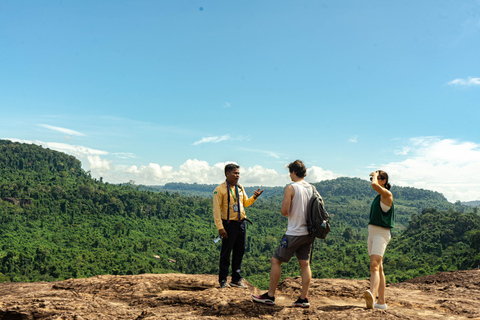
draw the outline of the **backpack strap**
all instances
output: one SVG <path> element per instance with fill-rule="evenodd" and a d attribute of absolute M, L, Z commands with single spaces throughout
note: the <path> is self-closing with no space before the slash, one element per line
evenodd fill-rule
<path fill-rule="evenodd" d="M 317 196 L 321 201 L 323 205 L 324 203 L 323 199 L 322 197 L 316 189 L 316 188 L 312 183 L 311 186 L 313 191 L 312 196 Z M 313 240 L 310 252 L 309 264 L 311 265 L 312 263 L 313 252 L 315 241 L 315 237 L 313 237 Z M 307 212 L 307 216 L 309 213 L 310 212 Z M 307 209 L 310 210 L 310 208 Z"/>
<path fill-rule="evenodd" d="M 313 237 L 313 241 L 311 247 L 309 261 L 310 266 L 312 264 L 313 250 L 315 241 L 315 237 Z M 314 194 L 318 194 L 318 192 L 313 184 L 311 184 L 312 190 L 312 197 L 316 195 Z M 310 206 L 308 206 L 308 210 L 312 209 L 310 207 Z M 310 212 L 307 212 L 307 216 L 309 213 Z"/>
<path fill-rule="evenodd" d="M 324 204 L 323 198 L 317 190 L 314 185 L 311 185 L 313 190 L 313 195 L 317 195 L 317 198 L 318 196 L 323 204 Z"/>

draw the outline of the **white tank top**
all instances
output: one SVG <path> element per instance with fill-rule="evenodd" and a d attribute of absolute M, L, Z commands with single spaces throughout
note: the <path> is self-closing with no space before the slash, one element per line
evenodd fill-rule
<path fill-rule="evenodd" d="M 390 210 L 391 206 L 388 206 L 384 204 L 384 203 L 380 201 L 380 206 L 383 212 L 388 212 Z"/>
<path fill-rule="evenodd" d="M 288 221 L 288 226 L 285 235 L 299 236 L 308 235 L 309 233 L 307 228 L 306 219 L 306 212 L 308 204 L 310 199 L 313 194 L 312 186 L 308 183 L 302 180 L 303 181 L 292 183 L 295 193 L 291 203 L 289 212 Z"/>

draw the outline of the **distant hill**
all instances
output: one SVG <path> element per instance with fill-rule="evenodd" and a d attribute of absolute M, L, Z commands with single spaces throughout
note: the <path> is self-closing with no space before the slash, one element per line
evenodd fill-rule
<path fill-rule="evenodd" d="M 324 198 L 343 196 L 353 196 L 357 198 L 370 197 L 374 196 L 375 192 L 370 188 L 370 182 L 357 178 L 340 177 L 340 178 L 313 183 Z M 153 186 L 139 185 L 136 187 L 140 190 L 159 192 L 161 191 L 166 192 L 177 193 L 183 195 L 191 196 L 212 197 L 213 191 L 217 186 L 217 184 L 177 183 L 168 183 L 162 186 Z M 409 201 L 437 202 L 448 206 L 452 204 L 440 193 L 433 191 L 408 187 L 393 186 L 391 190 L 395 199 L 399 199 Z M 264 190 L 261 198 L 279 197 L 283 197 L 284 187 L 245 186 L 246 193 L 252 196 L 254 191 L 260 188 Z"/>
<path fill-rule="evenodd" d="M 376 193 L 372 188 L 369 181 L 356 178 L 341 177 L 336 179 L 323 181 L 314 184 L 323 197 L 328 211 L 343 222 L 355 227 L 365 226 L 368 222 L 365 213 L 369 212 L 370 204 Z M 415 213 L 419 213 L 426 208 L 434 208 L 438 210 L 447 210 L 452 207 L 462 212 L 468 211 L 468 207 L 451 203 L 440 193 L 433 191 L 408 187 L 393 186 L 391 190 L 394 196 L 396 209 L 398 227 L 402 229 L 407 225 L 411 215 Z M 169 183 L 163 186 L 147 186 L 141 185 L 136 188 L 140 190 L 176 193 L 181 195 L 206 197 L 211 198 L 213 191 L 217 185 L 178 183 Z M 267 201 L 272 208 L 279 211 L 285 187 L 265 187 L 253 186 L 244 188 L 250 197 L 256 189 L 260 188 L 265 190 L 257 202 L 262 203 Z"/>
<path fill-rule="evenodd" d="M 195 183 L 191 184 L 187 183 L 168 183 L 162 186 L 153 186 L 139 185 L 136 187 L 140 190 L 159 192 L 164 192 L 177 193 L 181 195 L 191 196 L 212 197 L 213 191 L 219 185 L 217 184 L 199 184 Z M 262 198 L 274 196 L 283 195 L 284 187 L 262 187 L 258 186 L 248 187 L 245 186 L 245 190 L 248 196 L 252 196 L 255 190 L 259 188 L 265 191 L 262 195 Z M 219 181 L 220 185 L 223 181 Z"/>
<path fill-rule="evenodd" d="M 480 199 L 479 201 L 475 201 L 461 202 L 462 205 L 470 206 L 472 207 L 476 207 L 480 206 Z"/>

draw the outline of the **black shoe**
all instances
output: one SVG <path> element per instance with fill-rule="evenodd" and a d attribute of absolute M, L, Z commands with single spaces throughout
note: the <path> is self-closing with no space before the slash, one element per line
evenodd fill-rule
<path fill-rule="evenodd" d="M 241 280 L 239 281 L 232 281 L 228 284 L 232 287 L 245 288 L 246 288 L 248 287 L 244 285 Z"/>
<path fill-rule="evenodd" d="M 267 292 L 262 295 L 259 296 L 255 295 L 251 295 L 252 299 L 256 302 L 263 303 L 269 305 L 275 305 L 275 297 L 271 297 L 267 294 L 269 293 Z"/>
<path fill-rule="evenodd" d="M 229 287 L 229 286 L 226 280 L 222 280 L 221 282 L 220 280 L 220 284 L 219 288 L 225 288 Z"/>
<path fill-rule="evenodd" d="M 296 307 L 309 308 L 310 304 L 309 305 L 308 297 L 304 298 L 306 299 L 301 299 L 301 297 L 299 297 L 296 302 L 292 303 L 292 306 Z"/>

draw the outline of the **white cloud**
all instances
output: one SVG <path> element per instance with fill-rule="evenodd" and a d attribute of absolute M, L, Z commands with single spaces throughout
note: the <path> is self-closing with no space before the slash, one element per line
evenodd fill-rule
<path fill-rule="evenodd" d="M 57 151 L 66 153 L 72 155 L 76 157 L 83 157 L 87 155 L 106 155 L 110 154 L 106 151 L 94 149 L 82 146 L 67 144 L 68 143 L 46 142 L 35 140 L 7 139 L 15 142 L 30 144 L 34 144 Z"/>
<path fill-rule="evenodd" d="M 269 169 L 258 165 L 244 169 L 245 168 L 241 168 L 241 179 L 240 184 L 248 186 L 283 186 L 287 184 L 290 180 L 287 174 L 282 175 L 278 173 L 273 169 Z"/>
<path fill-rule="evenodd" d="M 448 85 L 467 86 L 480 86 L 480 78 L 478 78 L 468 77 L 467 79 L 463 79 L 459 78 L 453 80 L 447 83 Z"/>
<path fill-rule="evenodd" d="M 265 151 L 264 153 L 271 157 L 278 159 L 281 157 L 277 154 L 277 153 L 269 151 Z"/>
<path fill-rule="evenodd" d="M 225 102 L 223 106 L 224 108 L 228 108 L 232 105 L 228 102 Z"/>
<path fill-rule="evenodd" d="M 108 171 L 111 170 L 111 166 L 112 161 L 109 161 L 105 159 L 103 159 L 98 155 L 92 156 L 88 155 L 87 158 L 89 167 L 91 171 L 102 172 Z"/>
<path fill-rule="evenodd" d="M 330 180 L 339 177 L 339 175 L 337 175 L 331 171 L 329 170 L 325 170 L 320 167 L 315 166 L 311 166 L 313 167 L 307 169 L 307 175 L 305 178 L 305 180 L 311 183 L 319 182 L 325 180 Z"/>
<path fill-rule="evenodd" d="M 410 149 L 409 147 L 402 147 L 402 149 L 395 152 L 396 155 L 407 155 L 409 153 Z"/>
<path fill-rule="evenodd" d="M 381 168 L 390 174 L 390 181 L 394 184 L 437 191 L 443 194 L 449 201 L 453 202 L 459 200 L 463 201 L 480 200 L 480 145 L 472 142 L 461 142 L 450 139 L 442 139 L 435 137 L 420 137 L 410 139 L 409 153 L 409 157 L 403 161 L 390 163 Z"/>
<path fill-rule="evenodd" d="M 178 170 L 174 170 L 169 166 L 163 166 L 151 163 L 147 166 L 132 166 L 124 170 L 123 181 L 135 180 L 137 184 L 154 185 L 162 185 L 169 182 L 177 182 L 207 184 L 219 184 L 225 179 L 224 168 L 227 163 L 232 163 L 232 161 L 216 163 L 211 167 L 206 161 L 202 161 L 195 159 L 189 159 L 180 166 Z M 245 186 L 284 186 L 290 182 L 288 172 L 280 174 L 275 170 L 257 165 L 249 168 L 240 167 L 240 183 Z M 332 179 L 339 176 L 330 171 L 324 170 L 322 168 L 313 166 L 307 170 L 307 178 L 309 182 L 318 182 L 324 180 Z"/>
<path fill-rule="evenodd" d="M 374 169 L 380 168 L 388 172 L 390 176 L 390 182 L 395 185 L 416 187 L 437 191 L 443 194 L 451 203 L 457 200 L 464 201 L 480 200 L 480 144 L 468 141 L 462 142 L 451 139 L 443 139 L 436 137 L 420 137 L 410 139 L 410 143 L 395 153 L 405 160 L 388 163 L 382 166 L 373 165 Z M 92 176 L 97 178 L 101 176 L 110 183 L 119 183 L 134 180 L 137 184 L 156 185 L 162 185 L 169 182 L 178 182 L 208 184 L 217 184 L 224 180 L 224 167 L 226 162 L 217 163 L 212 166 L 205 161 L 190 159 L 186 161 L 176 169 L 172 166 L 153 163 L 139 167 L 135 165 L 115 165 L 115 159 L 123 155 L 127 158 L 132 154 L 126 153 L 112 154 L 107 151 L 63 143 L 8 139 L 14 142 L 35 144 L 72 155 L 82 161 L 83 169 L 91 171 Z M 252 167 L 245 168 L 241 167 L 241 176 L 240 183 L 247 186 L 283 186 L 289 182 L 288 171 L 278 173 L 274 170 L 257 165 Z M 311 183 L 336 178 L 340 176 L 331 171 L 313 166 L 308 168 L 306 180 Z"/>
<path fill-rule="evenodd" d="M 67 153 L 78 157 L 82 157 L 86 155 L 107 155 L 110 154 L 106 151 L 94 149 L 82 146 L 66 144 L 67 143 L 46 142 L 41 145 L 43 146 L 57 151 L 58 151 Z"/>
<path fill-rule="evenodd" d="M 139 183 L 148 183 L 161 184 L 160 181 L 168 181 L 168 178 L 174 167 L 168 166 L 160 166 L 159 164 L 151 163 L 147 166 L 142 166 L 139 168 L 134 165 L 125 170 L 126 173 L 130 173 L 136 176 L 133 179 Z M 116 182 L 121 182 L 120 180 Z"/>
<path fill-rule="evenodd" d="M 132 153 L 129 153 L 121 152 L 119 153 L 113 153 L 113 156 L 114 154 L 117 158 L 124 159 L 129 159 L 136 158 L 136 155 Z"/>
<path fill-rule="evenodd" d="M 141 166 L 140 168 L 134 165 L 124 170 L 125 173 L 130 174 L 129 179 L 135 180 L 138 184 L 155 185 L 162 185 L 169 182 L 176 182 L 193 183 L 208 184 L 217 183 L 224 179 L 224 163 L 219 163 L 211 167 L 207 162 L 194 159 L 189 159 L 179 167 L 179 170 L 174 171 L 172 166 L 161 166 L 155 163 L 151 163 L 147 166 Z"/>
<path fill-rule="evenodd" d="M 77 131 L 65 128 L 53 126 L 45 124 L 39 124 L 39 126 L 52 130 L 61 132 L 71 136 L 84 136 L 86 135 Z"/>
<path fill-rule="evenodd" d="M 349 138 L 349 142 L 356 143 L 357 143 L 358 139 L 358 135 L 356 135 L 350 139 Z"/>
<path fill-rule="evenodd" d="M 223 178 L 223 168 L 215 167 L 210 167 L 206 161 L 202 161 L 195 159 L 189 159 L 179 167 L 179 170 L 171 173 L 170 178 L 169 176 L 170 181 L 189 183 L 191 182 L 195 182 L 203 184 L 207 184 L 211 181 L 220 178 L 220 182 Z"/>
<path fill-rule="evenodd" d="M 240 148 L 240 149 L 245 151 L 258 153 L 266 155 L 273 158 L 279 159 L 281 158 L 281 154 L 276 153 L 276 152 L 264 150 L 253 149 L 247 148 Z"/>
<path fill-rule="evenodd" d="M 229 134 L 218 137 L 219 136 L 207 137 L 202 137 L 202 139 L 193 143 L 193 145 L 197 145 L 203 143 L 217 143 L 223 141 L 229 140 L 230 139 L 230 135 L 227 135 Z"/>

